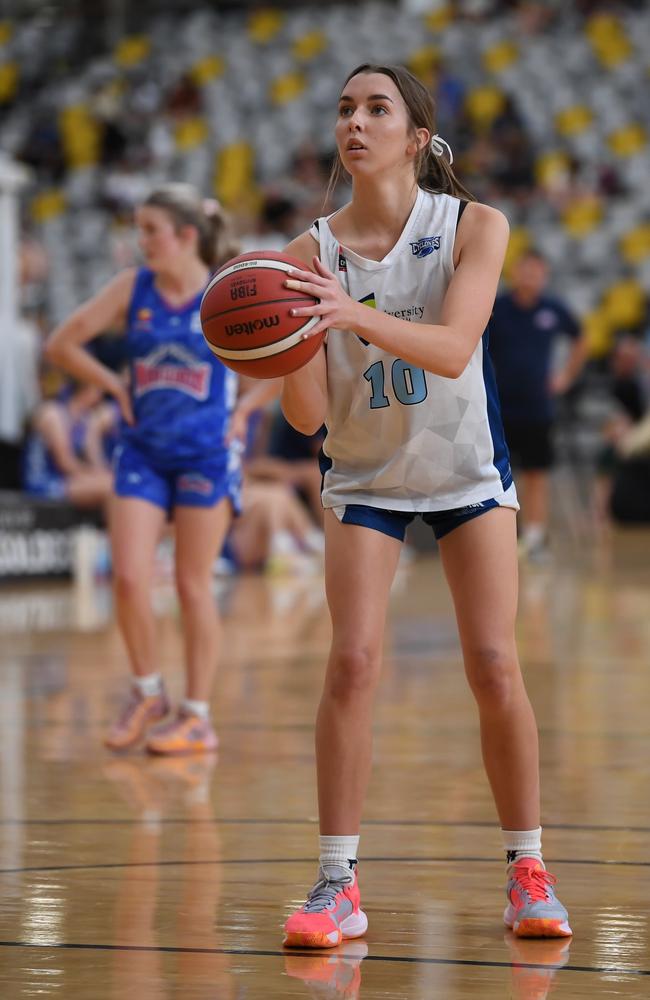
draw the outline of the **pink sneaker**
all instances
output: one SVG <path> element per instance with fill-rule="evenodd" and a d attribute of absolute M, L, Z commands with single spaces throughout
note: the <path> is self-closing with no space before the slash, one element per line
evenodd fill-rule
<path fill-rule="evenodd" d="M 289 947 L 310 948 L 335 948 L 344 939 L 361 937 L 365 934 L 368 924 L 366 915 L 360 908 L 360 895 L 355 865 L 351 867 L 333 864 L 319 867 L 318 880 L 310 891 L 304 905 L 287 919 L 284 929 L 284 945 Z"/>
<path fill-rule="evenodd" d="M 111 727 L 104 741 L 105 747 L 116 751 L 129 749 L 137 744 L 144 736 L 149 726 L 163 719 L 169 713 L 170 705 L 164 689 L 158 695 L 147 697 L 143 696 L 134 688 L 127 703 L 119 717 Z"/>
<path fill-rule="evenodd" d="M 504 914 L 504 922 L 513 932 L 516 937 L 544 938 L 567 937 L 572 935 L 566 910 L 556 897 L 553 887 L 557 879 L 545 869 L 543 864 L 537 858 L 523 857 L 508 867 L 509 879 L 506 890 L 508 901 Z"/>
<path fill-rule="evenodd" d="M 180 755 L 196 753 L 214 752 L 218 746 L 218 739 L 210 720 L 186 713 L 180 709 L 176 718 L 165 725 L 152 732 L 147 740 L 146 748 L 149 753 L 159 755 Z"/>

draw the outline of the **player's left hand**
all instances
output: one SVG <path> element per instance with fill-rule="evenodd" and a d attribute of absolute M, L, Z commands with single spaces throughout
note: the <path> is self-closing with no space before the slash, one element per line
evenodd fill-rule
<path fill-rule="evenodd" d="M 334 274 L 325 267 L 316 255 L 313 259 L 314 272 L 294 270 L 288 272 L 289 277 L 284 283 L 287 288 L 308 293 L 319 299 L 318 303 L 311 306 L 300 306 L 291 310 L 292 316 L 309 318 L 315 316 L 322 317 L 318 323 L 302 336 L 306 339 L 333 327 L 340 329 L 353 329 L 356 314 L 359 304 L 344 291 Z"/>

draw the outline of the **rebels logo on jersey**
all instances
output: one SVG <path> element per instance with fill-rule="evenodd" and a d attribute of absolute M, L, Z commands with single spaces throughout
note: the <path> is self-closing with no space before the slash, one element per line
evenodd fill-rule
<path fill-rule="evenodd" d="M 137 360 L 134 365 L 134 393 L 136 397 L 157 389 L 175 389 L 201 401 L 207 399 L 209 395 L 212 370 L 210 364 L 201 361 L 178 345 L 163 345 L 144 358 Z"/>

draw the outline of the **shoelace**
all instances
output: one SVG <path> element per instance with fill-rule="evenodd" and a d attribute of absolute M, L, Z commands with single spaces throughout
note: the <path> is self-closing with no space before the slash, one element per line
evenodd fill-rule
<path fill-rule="evenodd" d="M 557 881 L 556 877 L 542 868 L 536 868 L 523 865 L 514 867 L 513 877 L 527 893 L 531 902 L 544 901 L 549 898 L 547 887 L 554 885 Z"/>
<path fill-rule="evenodd" d="M 319 873 L 320 877 L 308 894 L 307 901 L 304 906 L 304 912 L 312 912 L 321 910 L 327 908 L 334 903 L 336 895 L 353 882 L 353 877 L 335 878 L 330 877 L 325 869 L 320 868 Z"/>
<path fill-rule="evenodd" d="M 123 709 L 118 719 L 118 726 L 120 727 L 129 723 L 132 715 L 141 702 L 140 696 L 134 693 L 130 696 Z"/>

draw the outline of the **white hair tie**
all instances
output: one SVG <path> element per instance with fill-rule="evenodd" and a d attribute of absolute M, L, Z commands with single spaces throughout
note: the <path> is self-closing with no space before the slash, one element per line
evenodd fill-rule
<path fill-rule="evenodd" d="M 448 153 L 450 166 L 454 161 L 453 154 L 450 146 L 440 135 L 436 134 L 431 139 L 430 145 L 433 153 L 438 157 L 443 156 L 445 147 Z"/>

